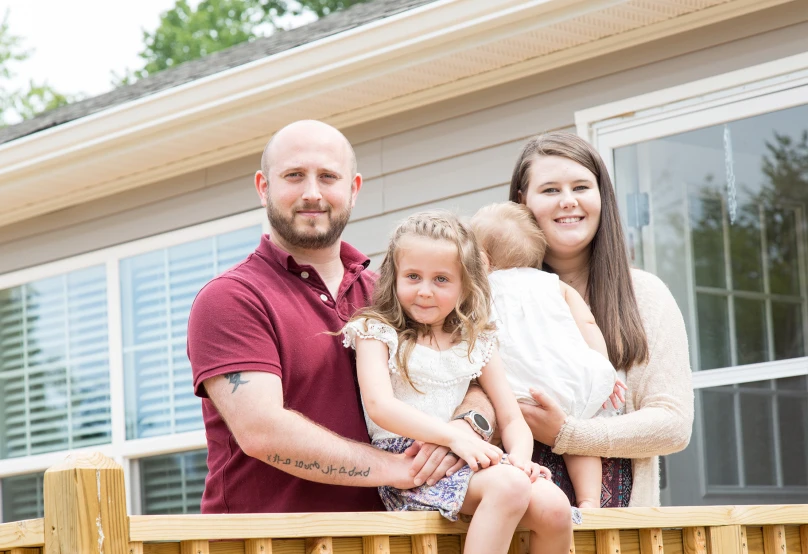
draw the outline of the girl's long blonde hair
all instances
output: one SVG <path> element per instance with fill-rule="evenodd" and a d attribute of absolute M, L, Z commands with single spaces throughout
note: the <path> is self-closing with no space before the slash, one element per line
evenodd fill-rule
<path fill-rule="evenodd" d="M 494 325 L 490 321 L 490 292 L 486 270 L 481 253 L 473 233 L 455 214 L 445 210 L 432 210 L 411 215 L 400 224 L 393 233 L 375 285 L 371 305 L 354 315 L 350 321 L 366 318 L 375 319 L 392 327 L 398 334 L 399 347 L 396 356 L 397 365 L 405 379 L 412 385 L 408 375 L 407 360 L 416 344 L 417 337 L 430 333 L 429 326 L 415 321 L 406 314 L 399 301 L 396 292 L 398 246 L 403 237 L 414 236 L 448 241 L 456 245 L 461 268 L 461 293 L 454 309 L 445 319 L 443 330 L 451 334 L 453 342 L 465 340 L 470 354 L 481 332 L 494 330 Z"/>

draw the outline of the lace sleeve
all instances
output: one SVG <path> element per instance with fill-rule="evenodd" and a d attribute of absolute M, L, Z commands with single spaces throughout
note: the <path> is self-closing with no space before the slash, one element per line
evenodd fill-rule
<path fill-rule="evenodd" d="M 474 349 L 470 360 L 475 369 L 478 373 L 487 365 L 491 358 L 494 348 L 497 344 L 496 331 L 480 333 L 475 343 Z"/>
<path fill-rule="evenodd" d="M 482 353 L 483 351 L 483 368 L 489 362 L 497 343 L 497 330 L 480 334 Z"/>
<path fill-rule="evenodd" d="M 391 372 L 395 373 L 397 369 L 396 357 L 398 345 L 398 337 L 396 331 L 390 326 L 374 319 L 363 318 L 348 323 L 343 330 L 344 337 L 343 342 L 344 347 L 356 349 L 356 338 L 371 339 L 379 340 L 387 345 L 389 353 L 388 362 L 388 366 Z"/>

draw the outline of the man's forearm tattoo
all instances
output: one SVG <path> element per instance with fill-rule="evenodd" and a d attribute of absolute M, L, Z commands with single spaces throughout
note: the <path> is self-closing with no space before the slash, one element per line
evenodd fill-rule
<path fill-rule="evenodd" d="M 240 385 L 249 383 L 249 381 L 241 380 L 241 372 L 236 372 L 225 375 L 229 379 L 229 383 L 233 385 L 233 390 L 232 388 L 231 394 L 236 392 L 237 389 Z"/>
<path fill-rule="evenodd" d="M 274 465 L 281 466 L 279 469 L 284 469 L 283 466 L 289 466 L 310 471 L 318 471 L 325 475 L 346 475 L 349 477 L 368 477 L 370 474 L 370 467 L 364 470 L 354 467 L 349 469 L 344 466 L 339 467 L 329 464 L 320 465 L 318 461 L 306 462 L 299 460 L 294 460 L 288 457 L 284 458 L 277 454 L 267 456 L 267 463 Z"/>

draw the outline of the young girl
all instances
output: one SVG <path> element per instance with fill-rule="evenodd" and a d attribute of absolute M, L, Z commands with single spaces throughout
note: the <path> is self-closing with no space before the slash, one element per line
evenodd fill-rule
<path fill-rule="evenodd" d="M 509 383 L 518 400 L 535 404 L 529 392 L 530 387 L 540 388 L 556 399 L 568 415 L 580 418 L 589 418 L 604 413 L 609 396 L 616 409 L 624 388 L 608 358 L 606 343 L 589 308 L 575 289 L 560 281 L 556 275 L 541 271 L 546 242 L 529 209 L 523 205 L 508 202 L 486 206 L 479 210 L 471 220 L 471 226 L 487 258 L 493 306 L 493 317 L 499 328 L 499 347 Z M 580 508 L 600 507 L 602 467 L 600 457 L 565 455 L 564 459 Z"/>
<path fill-rule="evenodd" d="M 561 491 L 548 480 L 549 472 L 531 461 L 533 439 L 510 389 L 497 351 L 490 316 L 489 288 L 483 259 L 471 231 L 449 212 L 435 211 L 412 215 L 395 230 L 380 270 L 371 306 L 354 317 L 344 328 L 345 345 L 356 348 L 358 378 L 370 436 L 375 447 L 401 454 L 415 439 L 447 446 L 468 465 L 432 485 L 424 485 L 409 490 L 381 487 L 379 492 L 388 510 L 437 510 L 453 522 L 459 513 L 474 515 L 469 528 L 464 553 L 507 553 L 512 534 L 519 523 L 531 529 L 530 553 L 568 554 L 571 535 L 570 503 Z M 493 403 L 506 455 L 472 431 L 449 423 L 475 377 Z"/>

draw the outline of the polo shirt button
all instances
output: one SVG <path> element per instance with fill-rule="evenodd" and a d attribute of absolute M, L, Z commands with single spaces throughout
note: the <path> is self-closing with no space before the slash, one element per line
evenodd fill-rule
<path fill-rule="evenodd" d="M 323 302 L 327 302 L 328 300 L 328 296 L 324 294 L 321 294 L 320 297 Z"/>
<path fill-rule="evenodd" d="M 300 275 L 303 279 L 307 279 L 309 277 L 309 273 L 305 271 L 302 271 Z"/>

